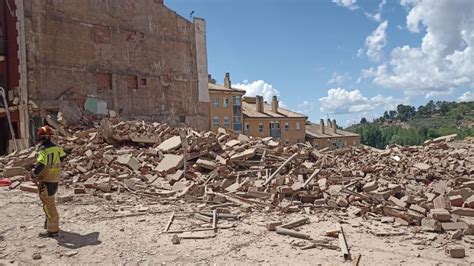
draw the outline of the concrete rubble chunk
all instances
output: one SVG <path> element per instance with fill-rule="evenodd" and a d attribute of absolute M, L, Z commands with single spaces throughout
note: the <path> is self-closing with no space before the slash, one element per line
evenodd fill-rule
<path fill-rule="evenodd" d="M 159 149 L 164 152 L 166 153 L 177 149 L 181 146 L 181 140 L 180 136 L 175 136 L 166 140 L 159 145 L 158 148 Z"/>
<path fill-rule="evenodd" d="M 5 167 L 3 171 L 3 176 L 4 178 L 8 178 L 16 176 L 18 176 L 22 175 L 26 173 L 26 169 L 23 167 Z"/>
<path fill-rule="evenodd" d="M 428 170 L 432 167 L 431 166 L 425 163 L 416 163 L 414 166 L 414 167 L 419 169 L 422 170 Z"/>
<path fill-rule="evenodd" d="M 163 172 L 169 173 L 176 170 L 181 167 L 182 167 L 184 159 L 183 155 L 165 154 L 163 158 L 158 165 L 154 170 L 159 172 Z"/>
<path fill-rule="evenodd" d="M 206 159 L 203 158 L 202 160 L 201 158 L 197 160 L 196 165 L 199 167 L 210 170 L 214 170 L 217 166 L 217 164 L 213 161 Z"/>
<path fill-rule="evenodd" d="M 377 181 L 373 180 L 375 181 L 372 181 L 367 183 L 363 186 L 363 190 L 364 192 L 368 192 L 376 190 L 378 188 L 378 184 Z"/>
<path fill-rule="evenodd" d="M 427 231 L 435 232 L 439 232 L 442 230 L 441 223 L 438 221 L 431 218 L 423 218 L 421 221 L 422 230 Z"/>
<path fill-rule="evenodd" d="M 430 216 L 435 220 L 444 222 L 449 221 L 450 221 L 451 217 L 451 216 L 448 210 L 444 209 L 431 209 L 430 212 Z"/>
<path fill-rule="evenodd" d="M 457 246 L 455 247 L 449 247 L 447 251 L 450 257 L 455 258 L 464 258 L 465 256 L 465 249 L 462 247 Z"/>
<path fill-rule="evenodd" d="M 137 159 L 136 159 L 129 154 L 124 154 L 126 155 L 122 155 L 117 158 L 117 162 L 121 164 L 126 165 L 132 169 L 133 170 L 139 170 L 140 166 L 140 164 Z"/>

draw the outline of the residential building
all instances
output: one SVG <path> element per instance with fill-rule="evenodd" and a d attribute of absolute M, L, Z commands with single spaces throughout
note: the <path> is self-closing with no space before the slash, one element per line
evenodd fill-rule
<path fill-rule="evenodd" d="M 256 137 L 273 137 L 281 141 L 282 144 L 290 145 L 306 141 L 305 140 L 305 131 L 307 116 L 279 107 L 279 103 L 276 96 L 273 97 L 271 104 L 268 104 L 264 101 L 262 96 L 258 96 L 254 97 L 244 97 L 242 104 L 242 110 L 244 122 L 244 134 Z"/>
<path fill-rule="evenodd" d="M 242 133 L 242 97 L 245 93 L 245 90 L 237 89 L 231 86 L 230 74 L 226 72 L 224 79 L 224 84 L 222 85 L 216 84 L 215 80 L 209 74 L 208 79 L 210 106 L 210 114 L 211 122 L 210 126 L 213 130 L 217 130 L 219 127 L 232 130 L 237 133 Z"/>
<path fill-rule="evenodd" d="M 308 121 L 306 128 L 306 140 L 310 142 L 315 148 L 320 149 L 326 148 L 333 149 L 360 145 L 360 135 L 358 134 L 342 130 L 337 127 L 336 120 L 327 119 L 327 125 L 324 124 L 324 120 L 322 118 L 319 125 Z"/>
<path fill-rule="evenodd" d="M 173 124 L 184 124 L 203 130 L 209 129 L 209 95 L 207 81 L 207 54 L 205 20 L 198 18 L 189 21 L 164 5 L 162 0 L 147 0 L 133 1 L 127 0 L 99 1 L 95 0 L 65 1 L 0 0 L 0 85 L 6 89 L 14 128 L 20 142 L 28 145 L 36 126 L 41 123 L 43 109 L 53 110 L 66 101 L 72 101 L 78 106 L 83 106 L 88 97 L 93 97 L 106 103 L 107 109 L 116 111 L 122 118 L 141 118 Z M 0 100 L 0 154 L 4 154 L 10 138 L 5 116 L 4 103 Z M 38 108 L 36 113 L 31 109 Z"/>

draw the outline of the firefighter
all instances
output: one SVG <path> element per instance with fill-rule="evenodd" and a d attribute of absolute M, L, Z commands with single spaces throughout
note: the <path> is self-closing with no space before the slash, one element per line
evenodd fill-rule
<path fill-rule="evenodd" d="M 57 192 L 61 169 L 61 162 L 65 157 L 66 155 L 62 148 L 53 143 L 51 139 L 53 132 L 52 128 L 48 126 L 44 126 L 37 129 L 37 135 L 40 147 L 39 146 L 38 155 L 35 167 L 32 173 L 33 182 L 37 183 L 39 190 L 39 196 L 42 203 L 46 218 L 44 226 L 45 231 L 39 234 L 40 237 L 56 237 L 59 233 L 59 216 L 57 210 L 54 196 Z"/>

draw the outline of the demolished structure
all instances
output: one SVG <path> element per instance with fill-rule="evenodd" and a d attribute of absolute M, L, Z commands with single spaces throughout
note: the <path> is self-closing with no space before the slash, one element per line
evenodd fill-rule
<path fill-rule="evenodd" d="M 269 138 L 254 138 L 227 132 L 222 128 L 215 132 L 198 132 L 188 128 L 176 128 L 160 123 L 146 123 L 142 121 L 121 121 L 116 118 L 102 121 L 101 125 L 91 128 L 63 128 L 57 141 L 70 154 L 65 161 L 61 184 L 70 189 L 69 195 L 59 197 L 58 201 L 68 201 L 82 194 L 102 194 L 107 199 L 114 198 L 113 193 L 129 193 L 148 198 L 201 202 L 205 206 L 225 206 L 230 213 L 219 215 L 236 219 L 244 213 L 265 211 L 273 212 L 310 214 L 317 209 L 344 213 L 348 224 L 353 217 L 381 221 L 393 227 L 367 229 L 378 236 L 402 235 L 406 233 L 405 227 L 412 226 L 421 232 L 426 231 L 452 235 L 451 241 L 474 234 L 474 140 L 452 141 L 452 136 L 434 140 L 420 147 L 405 147 L 392 145 L 386 151 L 362 146 L 330 151 L 319 151 L 309 146 L 301 145 L 285 146 Z M 23 174 L 30 170 L 35 160 L 35 152 L 32 148 L 1 158 L 0 163 L 3 177 L 12 180 L 11 189 L 18 187 L 25 191 L 35 191 L 36 187 L 21 181 Z M 278 233 L 306 239 L 312 237 L 290 229 L 308 222 L 304 220 L 294 225 L 282 228 L 278 222 L 269 223 L 268 228 Z M 196 212 L 196 219 L 213 222 L 212 214 L 207 218 Z"/>
<path fill-rule="evenodd" d="M 59 120 L 66 124 L 79 122 L 83 116 L 82 109 L 92 114 L 103 115 L 111 110 L 123 117 L 140 117 L 176 125 L 181 124 L 200 129 L 209 129 L 209 97 L 207 85 L 207 56 L 205 23 L 203 19 L 195 18 L 190 22 L 166 7 L 161 0 L 129 1 L 123 0 L 111 1 L 73 1 L 69 2 L 12 0 L 0 0 L 0 85 L 6 89 L 14 128 L 22 147 L 28 147 L 34 136 L 34 130 L 51 111 L 54 118 L 57 111 L 61 113 Z M 0 151 L 5 152 L 11 137 L 3 130 L 6 126 L 3 99 L 0 103 Z"/>

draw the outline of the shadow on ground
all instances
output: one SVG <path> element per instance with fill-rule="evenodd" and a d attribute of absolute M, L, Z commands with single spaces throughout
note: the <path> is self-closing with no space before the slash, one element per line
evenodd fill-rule
<path fill-rule="evenodd" d="M 77 249 L 85 246 L 89 246 L 98 245 L 102 242 L 98 240 L 99 234 L 99 232 L 95 232 L 84 235 L 82 235 L 78 233 L 73 232 L 61 231 L 58 238 L 56 239 L 58 243 L 58 245 L 71 249 Z"/>

